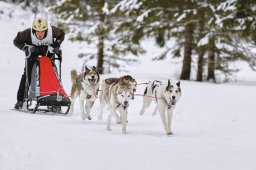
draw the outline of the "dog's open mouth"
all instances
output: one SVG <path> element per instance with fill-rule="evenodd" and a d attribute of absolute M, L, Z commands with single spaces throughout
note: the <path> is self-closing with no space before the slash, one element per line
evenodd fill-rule
<path fill-rule="evenodd" d="M 128 109 L 129 104 L 125 105 L 123 105 L 123 109 L 126 110 Z"/>
<path fill-rule="evenodd" d="M 171 106 L 172 105 L 175 105 L 176 104 L 176 100 L 174 99 L 170 101 Z"/>
<path fill-rule="evenodd" d="M 88 77 L 88 80 L 91 85 L 95 84 L 96 80 L 97 79 L 92 79 L 94 78 L 90 79 Z"/>

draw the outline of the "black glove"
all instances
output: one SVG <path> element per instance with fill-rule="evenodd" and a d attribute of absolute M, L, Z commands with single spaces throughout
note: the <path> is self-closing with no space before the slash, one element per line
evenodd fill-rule
<path fill-rule="evenodd" d="M 53 49 L 53 52 L 57 55 L 60 62 L 62 62 L 62 50 L 58 47 L 57 47 Z"/>
<path fill-rule="evenodd" d="M 37 46 L 35 52 L 37 55 L 42 55 L 42 56 L 46 55 L 48 50 L 48 46 L 43 45 L 41 46 Z"/>
<path fill-rule="evenodd" d="M 55 47 L 53 50 L 54 53 L 56 54 L 60 53 L 61 49 L 60 51 L 60 47 Z"/>
<path fill-rule="evenodd" d="M 22 50 L 26 53 L 25 54 L 27 57 L 32 56 L 30 55 L 36 51 L 36 50 L 34 46 L 30 46 L 26 45 L 27 46 L 24 46 Z"/>

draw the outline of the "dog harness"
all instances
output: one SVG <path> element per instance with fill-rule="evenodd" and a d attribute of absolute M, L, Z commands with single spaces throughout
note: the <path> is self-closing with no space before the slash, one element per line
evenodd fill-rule
<path fill-rule="evenodd" d="M 165 99 L 163 95 L 162 96 L 162 97 L 158 99 L 163 99 L 166 103 L 168 107 L 168 111 L 171 107 L 170 103 L 169 105 L 168 103 L 166 99 Z M 157 102 L 158 101 L 157 94 L 156 90 L 155 92 L 155 97 Z"/>
<path fill-rule="evenodd" d="M 166 103 L 168 107 L 168 111 L 171 107 L 170 103 L 169 105 L 166 99 L 165 99 L 163 95 L 162 98 Z"/>

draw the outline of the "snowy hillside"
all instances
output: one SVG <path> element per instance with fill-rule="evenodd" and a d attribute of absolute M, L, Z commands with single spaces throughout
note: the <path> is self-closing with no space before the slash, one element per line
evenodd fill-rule
<path fill-rule="evenodd" d="M 1 79 L 0 94 L 0 170 L 82 170 L 86 169 L 91 170 L 168 170 L 172 169 L 179 170 L 256 170 L 256 138 L 255 134 L 256 120 L 255 98 L 256 94 L 256 77 L 246 68 L 237 75 L 237 80 L 245 80 L 236 83 L 226 84 L 216 84 L 181 81 L 182 96 L 174 112 L 173 123 L 174 136 L 166 136 L 159 115 L 152 116 L 153 106 L 148 109 L 143 117 L 139 113 L 142 106 L 142 98 L 138 96 L 131 102 L 128 112 L 128 135 L 122 135 L 121 125 L 112 122 L 112 132 L 106 132 L 106 119 L 109 111 L 105 110 L 102 121 L 97 120 L 99 105 L 98 99 L 92 110 L 92 120 L 81 121 L 78 100 L 76 101 L 74 115 L 70 116 L 64 116 L 23 113 L 11 110 L 16 102 L 16 95 L 19 83 L 24 67 L 24 56 L 23 52 L 14 47 L 12 41 L 18 32 L 30 26 L 33 18 L 29 13 L 23 12 L 17 7 L 6 14 L 0 14 L 0 48 L 2 56 L 0 58 L 0 75 Z M 138 65 L 129 67 L 130 73 L 139 83 L 155 80 L 167 81 L 169 77 L 176 77 L 180 69 L 178 65 L 170 61 L 152 62 L 151 58 L 156 52 L 153 42 L 147 44 L 152 50 L 140 58 Z M 62 46 L 63 52 L 63 86 L 69 94 L 71 85 L 70 76 L 70 70 L 74 68 L 80 70 L 84 62 L 76 57 L 77 52 L 81 45 L 65 41 Z M 5 12 L 12 7 L 0 2 L 0 9 Z M 100 79 L 127 74 L 128 73 L 116 73 L 111 75 L 103 75 Z M 136 93 L 142 94 L 145 86 L 140 84 Z M 14 15 L 11 19 L 7 15 Z"/>

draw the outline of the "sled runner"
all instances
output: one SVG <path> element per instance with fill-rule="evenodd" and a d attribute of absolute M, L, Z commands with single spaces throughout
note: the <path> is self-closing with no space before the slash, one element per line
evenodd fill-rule
<path fill-rule="evenodd" d="M 46 112 L 55 112 L 62 113 L 61 108 L 67 106 L 65 114 L 69 112 L 71 102 L 67 94 L 64 90 L 61 81 L 61 56 L 54 55 L 52 58 L 47 57 L 48 52 L 49 52 L 51 47 L 49 45 L 46 55 L 37 57 L 32 69 L 31 74 L 31 80 L 30 85 L 28 79 L 28 75 L 26 81 L 25 96 L 24 103 L 27 111 L 33 113 L 44 110 Z M 48 109 L 41 109 L 40 106 L 46 106 Z M 57 68 L 55 61 L 56 59 L 59 63 Z M 28 58 L 26 58 L 26 67 L 27 69 L 27 62 Z M 26 74 L 28 74 L 28 70 L 26 69 Z M 30 107 L 35 103 L 33 108 Z M 54 51 L 53 49 L 50 50 Z M 54 57 L 56 56 L 59 58 Z"/>

